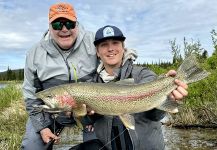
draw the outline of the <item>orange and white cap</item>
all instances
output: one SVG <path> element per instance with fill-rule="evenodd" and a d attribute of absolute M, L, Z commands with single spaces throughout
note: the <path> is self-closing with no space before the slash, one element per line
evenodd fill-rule
<path fill-rule="evenodd" d="M 77 19 L 75 11 L 72 5 L 68 3 L 58 3 L 56 4 L 55 4 L 50 7 L 49 16 L 49 23 L 53 22 L 55 20 L 58 18 L 65 18 L 72 21 L 76 21 Z"/>

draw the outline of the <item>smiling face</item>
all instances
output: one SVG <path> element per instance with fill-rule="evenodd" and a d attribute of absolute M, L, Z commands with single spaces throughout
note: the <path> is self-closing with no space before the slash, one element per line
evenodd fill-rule
<path fill-rule="evenodd" d="M 54 30 L 51 24 L 50 23 L 49 28 L 50 32 L 52 37 L 57 44 L 64 50 L 65 48 L 65 50 L 70 49 L 73 45 L 77 37 L 78 31 L 78 29 L 77 24 L 74 29 L 70 29 L 68 30 L 64 24 L 63 28 L 60 30 Z M 54 21 L 58 21 L 63 22 L 70 21 L 64 18 L 59 18 L 60 19 Z"/>
<path fill-rule="evenodd" d="M 103 62 L 105 68 L 117 68 L 121 66 L 123 56 L 124 52 L 124 48 L 123 41 L 118 40 L 114 39 L 109 39 L 100 43 L 96 46 L 97 48 L 97 55 Z"/>

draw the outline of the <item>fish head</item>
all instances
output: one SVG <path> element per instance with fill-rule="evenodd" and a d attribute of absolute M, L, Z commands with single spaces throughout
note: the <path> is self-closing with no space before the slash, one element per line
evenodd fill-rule
<path fill-rule="evenodd" d="M 64 89 L 62 88 L 55 87 L 45 90 L 41 91 L 37 93 L 36 92 L 36 97 L 42 100 L 45 104 L 51 108 L 60 109 L 64 111 L 71 111 L 72 109 L 72 108 L 76 107 L 76 103 L 72 96 Z"/>

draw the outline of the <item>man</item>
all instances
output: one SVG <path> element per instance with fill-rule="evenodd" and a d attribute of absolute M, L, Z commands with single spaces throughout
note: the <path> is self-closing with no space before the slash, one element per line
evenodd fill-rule
<path fill-rule="evenodd" d="M 54 120 L 49 112 L 38 112 L 33 106 L 43 104 L 42 100 L 36 98 L 34 93 L 57 85 L 79 81 L 86 81 L 90 79 L 96 67 L 97 61 L 95 48 L 93 44 L 94 34 L 85 30 L 77 21 L 76 13 L 72 5 L 65 3 L 58 3 L 50 6 L 49 17 L 49 31 L 45 33 L 41 41 L 34 46 L 27 52 L 24 74 L 23 92 L 26 105 L 26 109 L 29 115 L 29 117 L 26 126 L 26 131 L 22 143 L 21 148 L 27 150 L 38 150 L 45 149 L 45 144 L 52 140 L 59 140 L 58 136 L 54 134 L 52 130 L 60 128 L 65 124 L 73 124 L 75 123 L 72 116 L 63 114 L 56 118 L 57 122 L 53 128 Z"/>

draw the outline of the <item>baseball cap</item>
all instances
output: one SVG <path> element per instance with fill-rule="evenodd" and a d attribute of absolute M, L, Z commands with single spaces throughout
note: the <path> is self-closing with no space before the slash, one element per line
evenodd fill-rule
<path fill-rule="evenodd" d="M 75 11 L 72 5 L 68 3 L 58 3 L 56 4 L 55 4 L 50 7 L 49 16 L 49 23 L 53 22 L 55 20 L 58 18 L 65 18 L 72 21 L 76 21 L 77 19 Z"/>
<path fill-rule="evenodd" d="M 95 39 L 94 44 L 95 46 L 100 43 L 104 41 L 104 40 L 111 39 L 116 39 L 122 41 L 124 41 L 126 38 L 123 34 L 121 30 L 115 26 L 107 25 L 103 27 L 98 30 L 95 35 Z"/>

